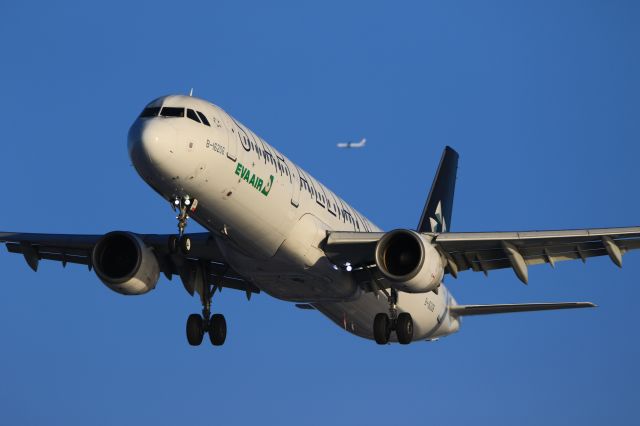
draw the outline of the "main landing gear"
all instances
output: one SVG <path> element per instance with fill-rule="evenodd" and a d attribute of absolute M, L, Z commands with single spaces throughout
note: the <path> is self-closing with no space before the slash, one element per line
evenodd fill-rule
<path fill-rule="evenodd" d="M 376 343 L 383 345 L 389 342 L 391 331 L 395 331 L 399 344 L 409 344 L 413 338 L 413 321 L 410 313 L 401 313 L 398 315 L 396 306 L 397 304 L 398 294 L 395 289 L 391 289 L 388 295 L 389 309 L 389 314 L 383 313 L 379 313 L 375 316 L 373 326 L 373 332 Z"/>
<path fill-rule="evenodd" d="M 184 231 L 187 225 L 187 221 L 189 218 L 189 212 L 195 211 L 198 203 L 197 199 L 192 200 L 187 196 L 179 198 L 175 198 L 173 205 L 174 210 L 178 210 L 178 215 L 176 218 L 178 221 L 178 228 L 179 232 L 178 236 L 173 235 L 169 237 L 168 244 L 170 253 L 176 253 L 179 251 L 186 255 L 190 253 L 192 245 L 190 237 L 184 235 Z"/>
<path fill-rule="evenodd" d="M 221 314 L 213 314 L 206 322 L 201 314 L 191 314 L 188 318 L 186 325 L 186 330 L 188 343 L 192 346 L 198 346 L 202 343 L 205 333 L 208 333 L 211 343 L 215 346 L 219 346 L 223 345 L 226 339 L 226 335 L 227 329 L 225 317 Z"/>
<path fill-rule="evenodd" d="M 208 333 L 211 343 L 215 346 L 222 346 L 226 340 L 227 328 L 225 317 L 221 314 L 215 314 L 211 315 L 211 300 L 216 287 L 204 282 L 201 297 L 203 306 L 202 315 L 198 314 L 192 314 L 188 317 L 186 325 L 186 331 L 188 343 L 193 346 L 197 346 L 201 344 L 205 333 Z"/>

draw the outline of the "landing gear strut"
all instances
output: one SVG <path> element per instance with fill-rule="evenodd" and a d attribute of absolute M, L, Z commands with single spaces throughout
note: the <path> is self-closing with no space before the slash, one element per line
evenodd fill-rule
<path fill-rule="evenodd" d="M 193 346 L 197 346 L 201 344 L 205 333 L 208 333 L 211 343 L 215 346 L 219 346 L 223 345 L 226 339 L 227 329 L 225 317 L 221 314 L 215 314 L 211 315 L 211 302 L 216 286 L 209 283 L 204 279 L 202 291 L 200 295 L 203 308 L 202 315 L 198 314 L 191 314 L 188 318 L 186 326 L 186 331 L 188 343 Z"/>
<path fill-rule="evenodd" d="M 198 203 L 197 199 L 192 200 L 187 196 L 179 198 L 175 198 L 173 204 L 173 208 L 178 211 L 178 215 L 176 218 L 178 221 L 178 229 L 179 231 L 178 236 L 173 235 L 169 237 L 168 245 L 170 253 L 177 253 L 179 249 L 184 254 L 189 254 L 192 246 L 190 238 L 184 235 L 184 231 L 187 225 L 190 211 L 195 211 Z"/>
<path fill-rule="evenodd" d="M 412 341 L 413 335 L 413 321 L 410 313 L 397 313 L 397 306 L 398 294 L 395 289 L 390 289 L 389 293 L 385 292 L 387 295 L 389 306 L 389 314 L 383 313 L 379 313 L 375 316 L 373 326 L 373 331 L 375 342 L 382 345 L 389 342 L 391 331 L 395 330 L 398 342 L 401 344 L 408 344 Z"/>

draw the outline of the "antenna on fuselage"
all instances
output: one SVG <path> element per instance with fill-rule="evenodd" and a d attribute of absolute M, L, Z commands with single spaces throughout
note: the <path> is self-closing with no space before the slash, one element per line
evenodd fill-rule
<path fill-rule="evenodd" d="M 193 88 L 191 88 L 189 94 L 190 97 L 192 97 L 193 93 Z"/>

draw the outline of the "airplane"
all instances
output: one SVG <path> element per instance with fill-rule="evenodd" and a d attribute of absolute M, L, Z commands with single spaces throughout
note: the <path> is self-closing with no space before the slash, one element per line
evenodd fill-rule
<path fill-rule="evenodd" d="M 295 304 L 300 309 L 317 311 L 351 334 L 383 344 L 433 340 L 458 332 L 463 316 L 546 310 L 595 307 L 591 302 L 575 302 L 478 305 L 460 305 L 442 282 L 445 275 L 457 278 L 464 270 L 483 273 L 497 269 L 512 269 L 519 280 L 527 284 L 529 266 L 607 255 L 620 268 L 623 254 L 640 246 L 640 227 L 518 232 L 450 232 L 459 154 L 450 147 L 445 147 L 417 227 L 384 231 L 217 105 L 193 96 L 168 95 L 151 101 L 131 125 L 128 134 L 128 154 L 139 176 L 177 211 L 177 234 L 143 234 L 127 231 L 114 231 L 101 235 L 0 232 L 0 240 L 10 252 L 22 254 L 30 268 L 37 271 L 41 259 L 85 265 L 110 289 L 124 295 L 142 295 L 156 288 L 161 274 L 170 280 L 177 275 L 188 294 L 199 296 L 202 312 L 189 315 L 185 326 L 188 344 L 199 346 L 207 333 L 212 344 L 218 346 L 226 342 L 227 324 L 224 315 L 212 312 L 212 294 L 223 287 L 245 292 L 248 299 L 260 292 Z M 207 232 L 185 233 L 190 218 L 204 227 Z"/>
<path fill-rule="evenodd" d="M 338 143 L 337 146 L 339 148 L 361 148 L 365 146 L 366 142 L 366 138 L 362 138 L 359 142 L 352 142 Z"/>

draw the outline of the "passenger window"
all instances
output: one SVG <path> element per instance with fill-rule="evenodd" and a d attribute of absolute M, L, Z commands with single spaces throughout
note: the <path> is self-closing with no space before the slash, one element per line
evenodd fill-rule
<path fill-rule="evenodd" d="M 148 108 L 145 108 L 140 115 L 141 118 L 158 116 L 158 115 L 160 111 L 160 107 L 152 107 Z"/>
<path fill-rule="evenodd" d="M 166 117 L 184 117 L 184 108 L 170 107 L 163 107 L 160 115 Z"/>
<path fill-rule="evenodd" d="M 210 124 L 205 115 L 199 111 L 196 111 L 196 112 L 200 118 L 203 124 L 207 125 L 205 126 L 210 126 Z"/>
<path fill-rule="evenodd" d="M 199 121 L 198 117 L 194 111 L 195 110 L 189 109 L 187 109 L 187 117 L 199 123 L 200 123 L 200 119 Z"/>

